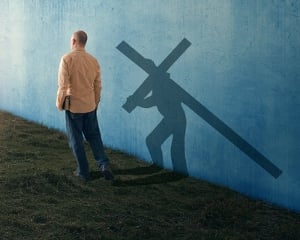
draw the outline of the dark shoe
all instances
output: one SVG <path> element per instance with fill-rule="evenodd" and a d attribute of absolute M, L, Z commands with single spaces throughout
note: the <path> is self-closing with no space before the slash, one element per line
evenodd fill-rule
<path fill-rule="evenodd" d="M 79 174 L 78 171 L 74 171 L 73 174 L 73 176 L 78 177 L 78 179 L 80 179 L 83 183 L 87 183 L 89 179 L 90 178 L 86 178 Z"/>
<path fill-rule="evenodd" d="M 100 170 L 102 173 L 106 181 L 107 180 L 113 180 L 114 177 L 111 169 L 109 164 L 104 165 L 100 166 Z"/>

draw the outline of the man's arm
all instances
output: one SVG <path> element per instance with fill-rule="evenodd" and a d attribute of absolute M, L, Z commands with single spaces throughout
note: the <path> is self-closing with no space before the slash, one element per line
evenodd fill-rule
<path fill-rule="evenodd" d="M 68 95 L 67 92 L 69 85 L 69 76 L 68 67 L 63 57 L 62 57 L 59 65 L 58 76 L 58 86 L 56 102 L 56 107 L 60 110 L 62 111 L 65 98 Z"/>
<path fill-rule="evenodd" d="M 101 76 L 101 69 L 99 64 L 97 62 L 97 73 L 94 84 L 95 101 L 96 107 L 97 108 L 101 98 L 102 83 Z"/>

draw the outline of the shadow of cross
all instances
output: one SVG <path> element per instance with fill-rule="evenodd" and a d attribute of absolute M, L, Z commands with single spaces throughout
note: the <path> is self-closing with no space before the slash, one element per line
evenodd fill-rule
<path fill-rule="evenodd" d="M 177 98 L 177 102 L 183 103 L 187 106 L 216 130 L 266 171 L 275 178 L 278 178 L 283 172 L 262 154 L 220 119 L 199 102 L 171 79 L 167 71 L 171 66 L 185 51 L 191 44 L 188 40 L 184 38 L 163 61 L 158 67 L 150 59 L 146 59 L 127 43 L 123 40 L 116 48 L 132 61 L 148 73 L 149 75 L 136 91 L 129 97 L 123 107 L 129 113 L 143 101 L 145 101 L 146 96 L 152 91 L 154 96 L 154 91 L 159 92 L 160 90 L 160 95 L 156 94 L 155 96 L 169 95 L 170 93 L 169 99 Z M 164 115 L 167 111 L 168 106 L 161 103 L 154 99 L 151 99 L 151 103 L 148 103 L 149 106 L 157 105 L 160 112 Z M 163 88 L 164 84 L 168 87 Z M 169 101 L 167 98 L 163 98 L 165 100 Z"/>

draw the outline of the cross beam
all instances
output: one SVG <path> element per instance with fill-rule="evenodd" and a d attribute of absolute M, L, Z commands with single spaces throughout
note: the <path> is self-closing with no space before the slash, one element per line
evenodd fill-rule
<path fill-rule="evenodd" d="M 126 103 L 122 106 L 127 112 L 131 112 L 136 106 L 136 103 L 143 99 L 151 91 L 152 81 L 155 80 L 152 76 L 156 74 L 156 72 L 166 72 L 172 65 L 185 51 L 191 44 L 188 40 L 184 38 L 171 52 L 163 61 L 157 68 L 150 60 L 145 58 L 141 55 L 127 43 L 123 40 L 117 47 L 117 49 L 148 73 L 150 74 L 140 86 L 132 95 L 132 96 L 128 98 Z"/>

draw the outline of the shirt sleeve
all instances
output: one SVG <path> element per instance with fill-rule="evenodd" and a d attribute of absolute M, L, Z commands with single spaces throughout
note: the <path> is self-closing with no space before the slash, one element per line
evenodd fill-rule
<path fill-rule="evenodd" d="M 99 63 L 97 63 L 97 69 L 96 76 L 94 84 L 95 99 L 96 107 L 99 104 L 101 97 L 102 84 L 101 75 L 101 69 Z"/>
<path fill-rule="evenodd" d="M 58 86 L 56 102 L 56 106 L 59 110 L 63 110 L 63 105 L 65 98 L 66 94 L 67 96 L 67 91 L 69 83 L 69 76 L 68 67 L 66 62 L 62 56 L 59 66 L 58 75 Z"/>

